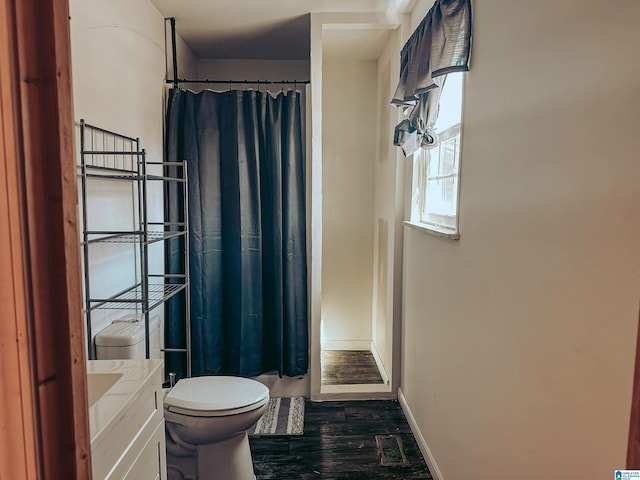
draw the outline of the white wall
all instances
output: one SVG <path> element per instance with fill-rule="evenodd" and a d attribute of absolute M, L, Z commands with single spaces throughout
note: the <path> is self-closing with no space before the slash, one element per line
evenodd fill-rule
<path fill-rule="evenodd" d="M 508 2 L 489 0 L 474 3 L 474 34 L 471 70 L 466 77 L 462 137 L 460 241 L 450 241 L 405 229 L 403 362 L 402 387 L 409 408 L 444 480 L 472 479 L 610 478 L 614 469 L 625 466 L 640 286 L 640 159 L 640 99 L 638 95 L 640 28 L 640 3 L 634 0 L 610 3 L 569 0 L 550 5 L 542 1 Z M 411 20 L 415 27 L 430 5 L 420 2 Z"/>
<path fill-rule="evenodd" d="M 276 81 L 308 81 L 310 77 L 310 62 L 306 60 L 252 60 L 200 59 L 198 63 L 198 71 L 199 79 L 245 81 L 243 80 Z M 304 89 L 302 84 L 297 85 L 292 84 L 288 85 L 269 85 L 269 91 L 276 92 L 289 88 Z M 229 84 L 219 84 L 206 87 L 215 90 L 229 90 Z M 264 85 L 249 85 L 247 87 L 264 90 Z M 245 86 L 233 84 L 231 89 Z"/>
<path fill-rule="evenodd" d="M 176 54 L 178 62 L 178 78 L 185 79 L 198 79 L 198 59 L 185 41 L 181 37 L 178 31 L 176 33 Z M 167 42 L 166 49 L 167 52 L 166 79 L 174 79 L 173 62 L 172 58 L 171 33 L 170 23 L 166 22 L 165 26 L 167 34 L 166 35 Z"/>
<path fill-rule="evenodd" d="M 398 154 L 398 150 L 393 144 L 393 130 L 399 119 L 399 111 L 390 105 L 390 100 L 395 90 L 397 74 L 399 70 L 399 57 L 401 28 L 399 27 L 392 34 L 387 45 L 381 53 L 377 63 L 377 135 L 376 154 L 377 160 L 374 164 L 375 193 L 373 219 L 374 226 L 373 285 L 373 308 L 372 345 L 380 359 L 386 375 L 391 375 L 393 366 L 394 350 L 394 318 L 400 325 L 401 317 L 396 315 L 396 309 L 401 303 L 400 295 L 396 296 L 396 292 L 401 292 L 400 288 L 395 288 L 396 269 L 401 271 L 401 266 L 396 257 L 397 250 L 402 250 L 402 242 L 398 240 L 398 232 L 402 236 L 403 178 L 404 159 Z"/>
<path fill-rule="evenodd" d="M 322 105 L 323 123 L 323 194 L 322 309 L 322 336 L 323 348 L 353 348 L 370 349 L 372 335 L 373 244 L 374 167 L 376 162 L 377 62 L 372 60 L 336 60 L 326 56 L 323 60 L 323 101 Z"/>
<path fill-rule="evenodd" d="M 147 160 L 160 162 L 163 157 L 163 99 L 165 88 L 164 18 L 148 0 L 132 2 L 122 0 L 104 2 L 96 0 L 70 0 L 72 63 L 75 120 L 85 119 L 88 123 L 133 137 L 139 137 L 141 145 L 147 152 Z M 109 244 L 91 247 L 91 260 L 92 296 L 108 295 L 130 286 L 135 276 L 135 246 Z M 90 228 L 116 228 L 133 224 L 132 185 L 123 182 L 93 181 L 90 185 L 89 208 Z M 151 187 L 149 193 L 150 219 L 162 219 L 162 190 L 159 184 Z M 100 312 L 96 311 L 92 328 L 94 334 L 106 326 L 114 318 L 126 313 L 116 311 Z M 150 248 L 152 270 L 162 273 L 163 267 L 161 244 Z M 193 60 L 188 48 L 180 41 L 180 51 L 187 61 Z M 183 61 L 183 69 L 191 68 Z"/>
<path fill-rule="evenodd" d="M 132 2 L 121 0 L 103 2 L 96 0 L 70 0 L 72 48 L 72 62 L 76 119 L 84 118 L 100 126 L 139 137 L 151 156 L 162 158 L 162 97 L 164 86 L 165 65 L 164 48 L 164 19 L 149 0 Z"/>

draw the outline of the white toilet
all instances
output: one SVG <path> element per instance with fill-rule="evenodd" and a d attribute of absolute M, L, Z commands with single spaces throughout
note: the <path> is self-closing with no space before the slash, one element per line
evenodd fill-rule
<path fill-rule="evenodd" d="M 247 378 L 227 376 L 203 376 L 180 379 L 173 388 L 165 390 L 164 406 L 167 452 L 167 480 L 255 480 L 247 433 L 247 429 L 257 421 L 266 409 L 269 398 L 269 389 L 261 383 Z M 95 336 L 97 359 L 110 359 L 145 358 L 144 323 L 119 323 L 109 325 Z M 150 320 L 150 358 L 161 358 L 159 335 L 159 319 L 155 317 Z"/>
<path fill-rule="evenodd" d="M 247 429 L 259 420 L 266 408 L 269 398 L 269 389 L 259 382 L 246 378 L 227 376 L 205 376 L 180 379 L 166 395 L 164 401 L 167 450 L 168 480 L 192 479 L 205 480 L 251 480 L 255 478 L 247 433 Z"/>
<path fill-rule="evenodd" d="M 138 316 L 132 314 L 115 321 L 105 328 L 96 334 L 94 341 L 95 343 L 96 358 L 100 360 L 109 359 L 132 359 L 145 358 L 145 333 L 144 322 L 140 320 Z M 162 358 L 160 342 L 160 320 L 158 315 L 150 316 L 149 323 L 149 338 L 150 358 Z"/>

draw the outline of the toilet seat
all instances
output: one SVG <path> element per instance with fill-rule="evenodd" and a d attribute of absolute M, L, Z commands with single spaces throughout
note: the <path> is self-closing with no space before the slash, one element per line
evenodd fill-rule
<path fill-rule="evenodd" d="M 228 416 L 238 414 L 257 409 L 266 403 L 269 398 L 269 389 L 257 381 L 241 377 L 225 376 L 204 376 L 180 379 L 164 398 L 164 402 L 169 411 L 184 415 L 202 417 Z"/>

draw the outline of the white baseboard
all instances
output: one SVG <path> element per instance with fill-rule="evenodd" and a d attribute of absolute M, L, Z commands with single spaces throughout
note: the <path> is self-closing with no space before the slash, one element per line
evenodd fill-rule
<path fill-rule="evenodd" d="M 322 385 L 321 390 L 321 395 L 336 395 L 344 397 L 353 394 L 361 395 L 351 398 L 354 399 L 362 399 L 363 396 L 367 399 L 372 399 L 395 398 L 395 394 L 391 390 L 390 386 L 385 384 L 348 384 L 344 385 Z"/>
<path fill-rule="evenodd" d="M 414 416 L 408 404 L 401 388 L 398 388 L 398 400 L 400 404 L 411 429 L 429 469 L 431 474 L 435 480 L 444 480 L 444 478 L 427 443 L 418 426 Z"/>
<path fill-rule="evenodd" d="M 378 369 L 382 378 L 384 384 L 389 384 L 389 378 L 381 358 L 377 350 L 375 343 L 371 341 L 370 349 L 376 363 Z"/>
<path fill-rule="evenodd" d="M 324 340 L 321 345 L 322 350 L 354 350 L 369 351 L 371 346 L 371 340 Z"/>

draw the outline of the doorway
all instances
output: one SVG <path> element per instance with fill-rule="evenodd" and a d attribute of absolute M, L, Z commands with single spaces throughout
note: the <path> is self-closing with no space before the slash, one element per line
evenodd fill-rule
<path fill-rule="evenodd" d="M 394 373 L 399 348 L 394 344 L 400 317 L 399 273 L 401 254 L 403 173 L 389 128 L 397 123 L 398 113 L 390 104 L 392 77 L 398 73 L 397 55 L 400 43 L 400 23 L 363 23 L 362 15 L 358 15 L 358 23 L 334 23 L 329 14 L 312 15 L 312 185 L 312 242 L 321 244 L 321 262 L 312 262 L 312 399 L 351 398 L 393 398 L 398 387 Z"/>

